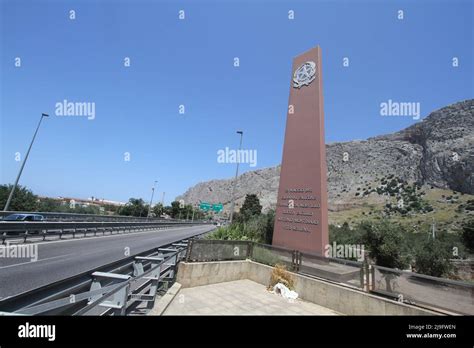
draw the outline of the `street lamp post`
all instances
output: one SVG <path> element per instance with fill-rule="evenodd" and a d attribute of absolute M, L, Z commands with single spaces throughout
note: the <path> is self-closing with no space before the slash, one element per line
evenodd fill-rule
<path fill-rule="evenodd" d="M 232 190 L 231 204 L 230 213 L 230 224 L 232 223 L 233 219 L 234 210 L 235 204 L 235 199 L 234 194 L 235 196 L 235 191 L 238 175 L 239 166 L 240 160 L 239 156 L 242 145 L 243 131 L 237 131 L 237 134 L 240 134 L 240 141 L 239 150 L 237 154 L 237 161 L 236 172 Z"/>
<path fill-rule="evenodd" d="M 147 217 L 148 218 L 149 218 L 152 204 L 155 188 L 157 182 L 155 179 L 154 184 L 152 188 L 152 192 L 149 206 Z"/>
<path fill-rule="evenodd" d="M 13 196 L 15 190 L 17 186 L 29 154 L 35 139 L 41 124 L 43 117 L 49 117 L 49 115 L 44 113 L 42 113 L 41 117 L 29 147 L 21 166 L 12 189 L 10 193 L 4 208 L 3 211 L 8 211 L 9 206 Z"/>

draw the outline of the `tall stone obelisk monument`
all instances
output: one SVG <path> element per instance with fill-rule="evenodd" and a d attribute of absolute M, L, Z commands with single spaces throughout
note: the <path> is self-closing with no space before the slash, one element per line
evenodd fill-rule
<path fill-rule="evenodd" d="M 321 54 L 321 50 L 318 46 L 296 57 L 293 63 L 289 101 L 279 187 L 273 238 L 273 245 L 309 252 L 324 254 L 324 249 L 328 242 L 327 185 L 327 173 L 323 107 Z"/>

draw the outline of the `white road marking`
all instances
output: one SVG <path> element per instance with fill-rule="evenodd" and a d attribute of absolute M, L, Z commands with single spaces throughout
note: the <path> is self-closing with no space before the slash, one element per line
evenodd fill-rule
<path fill-rule="evenodd" d="M 0 269 L 4 269 L 18 266 L 35 264 L 43 261 L 47 261 L 53 259 L 61 258 L 75 254 L 71 253 L 70 254 L 60 255 L 43 259 L 42 259 L 35 261 L 24 262 L 11 265 L 5 266 L 0 267 Z"/>

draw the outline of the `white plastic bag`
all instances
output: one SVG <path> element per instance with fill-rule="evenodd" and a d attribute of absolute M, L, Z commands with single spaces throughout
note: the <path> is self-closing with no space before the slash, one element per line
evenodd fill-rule
<path fill-rule="evenodd" d="M 278 283 L 274 286 L 273 291 L 274 293 L 279 294 L 284 298 L 290 300 L 294 300 L 298 298 L 298 293 L 289 289 L 284 285 L 282 283 Z"/>

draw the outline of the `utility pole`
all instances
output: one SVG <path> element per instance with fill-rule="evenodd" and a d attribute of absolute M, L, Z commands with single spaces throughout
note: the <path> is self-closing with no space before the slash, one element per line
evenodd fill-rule
<path fill-rule="evenodd" d="M 149 206 L 148 210 L 147 219 L 150 217 L 150 213 L 153 199 L 155 188 L 157 182 L 155 179 L 154 184 L 152 188 L 152 192 Z"/>
<path fill-rule="evenodd" d="M 8 211 L 9 206 L 16 188 L 18 184 L 20 178 L 26 162 L 35 139 L 41 124 L 43 117 L 49 117 L 49 115 L 45 113 L 42 113 L 41 117 L 28 149 L 21 166 L 12 189 L 9 195 L 6 203 L 4 207 L 3 211 Z"/>
<path fill-rule="evenodd" d="M 237 134 L 240 134 L 240 141 L 239 150 L 237 154 L 237 161 L 236 172 L 234 181 L 232 189 L 231 205 L 230 210 L 230 224 L 232 224 L 234 211 L 235 203 L 235 199 L 234 194 L 235 196 L 235 190 L 238 177 L 238 173 L 240 160 L 239 154 L 240 155 L 242 145 L 243 131 L 237 131 Z"/>

